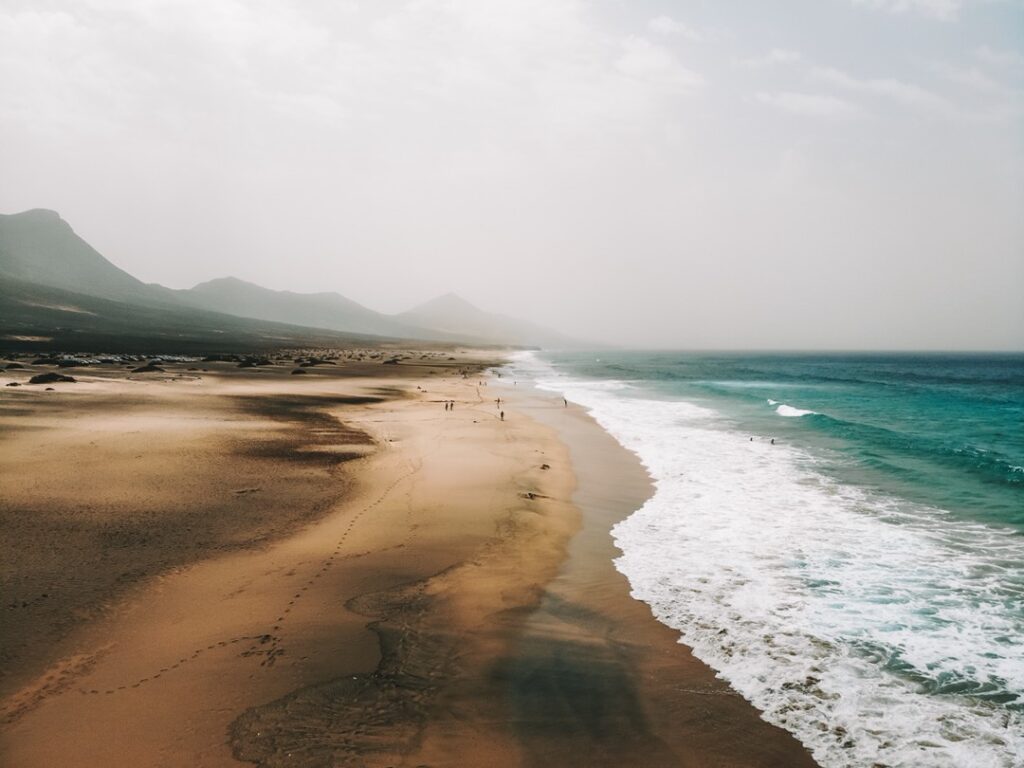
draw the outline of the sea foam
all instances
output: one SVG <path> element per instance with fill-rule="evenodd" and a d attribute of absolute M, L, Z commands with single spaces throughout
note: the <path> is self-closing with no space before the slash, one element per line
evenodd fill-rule
<path fill-rule="evenodd" d="M 532 371 L 540 388 L 557 391 L 586 407 L 598 422 L 641 459 L 654 479 L 655 493 L 643 507 L 612 530 L 622 554 L 615 566 L 628 577 L 635 597 L 649 604 L 657 619 L 681 632 L 681 639 L 772 722 L 794 733 L 826 768 L 878 765 L 938 768 L 1007 768 L 1024 764 L 1024 722 L 1019 704 L 1024 693 L 1024 618 L 1019 610 L 1024 593 L 1024 542 L 1011 531 L 957 520 L 943 512 L 837 483 L 820 471 L 815 458 L 792 446 L 751 441 L 711 409 L 681 401 L 644 399 L 642 390 L 623 383 L 567 378 L 534 357 L 522 356 L 516 365 Z"/>
<path fill-rule="evenodd" d="M 783 403 L 782 404 L 778 404 L 775 410 L 778 415 L 785 417 L 799 417 L 809 415 L 815 415 L 816 411 L 800 409 Z M 769 400 L 769 405 L 775 405 L 778 401 Z"/>

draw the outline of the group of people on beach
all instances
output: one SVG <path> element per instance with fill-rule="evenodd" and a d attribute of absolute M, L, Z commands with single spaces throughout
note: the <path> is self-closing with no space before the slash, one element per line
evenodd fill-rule
<path fill-rule="evenodd" d="M 444 408 L 446 412 L 454 410 L 455 402 L 454 400 L 444 400 Z M 497 398 L 496 403 L 499 410 L 499 415 L 501 420 L 504 421 L 505 417 L 505 413 L 504 410 L 501 410 L 501 405 L 502 401 L 501 398 Z"/>
<path fill-rule="evenodd" d="M 496 408 L 499 413 L 499 417 L 501 421 L 505 421 L 505 413 L 502 407 L 502 403 L 504 402 L 501 397 L 495 399 Z M 454 411 L 455 400 L 444 400 L 444 407 L 446 411 Z M 563 397 L 563 407 L 568 407 L 568 400 Z M 774 445 L 774 440 L 772 440 L 772 441 Z"/>

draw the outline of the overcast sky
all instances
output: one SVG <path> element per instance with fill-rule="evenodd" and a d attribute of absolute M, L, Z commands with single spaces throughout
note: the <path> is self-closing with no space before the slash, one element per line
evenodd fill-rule
<path fill-rule="evenodd" d="M 642 0 L 432 0 L 352 2 L 281 0 L 0 0 L 0 213 L 52 207 L 108 258 L 142 279 L 181 288 L 225 274 L 296 291 L 336 290 L 376 310 L 399 311 L 442 292 L 455 291 L 483 308 L 528 317 L 583 338 L 651 346 L 771 348 L 1024 348 L 1024 2 L 1020 0 L 836 0 L 661 2 Z"/>

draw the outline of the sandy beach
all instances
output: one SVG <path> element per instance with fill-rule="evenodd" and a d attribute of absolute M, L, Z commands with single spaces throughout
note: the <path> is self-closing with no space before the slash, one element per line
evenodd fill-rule
<path fill-rule="evenodd" d="M 814 762 L 793 738 L 768 724 L 656 622 L 614 568 L 609 528 L 642 503 L 651 490 L 640 464 L 579 409 L 486 376 L 489 360 L 477 354 L 432 354 L 389 365 L 357 360 L 290 375 L 292 365 L 242 371 L 227 363 L 174 363 L 161 373 L 132 374 L 99 368 L 77 371 L 78 383 L 5 389 L 0 406 L 0 510 L 4 532 L 0 763 L 13 766 L 388 766 L 558 765 L 811 766 Z"/>

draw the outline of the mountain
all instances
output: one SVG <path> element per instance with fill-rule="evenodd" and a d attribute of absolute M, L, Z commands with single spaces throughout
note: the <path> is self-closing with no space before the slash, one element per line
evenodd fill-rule
<path fill-rule="evenodd" d="M 189 301 L 190 291 L 176 291 L 157 285 L 145 284 L 109 261 L 73 231 L 56 212 L 38 209 L 0 217 L 0 345 L 13 347 L 138 352 L 239 351 L 288 346 L 327 346 L 357 343 L 378 343 L 399 335 L 400 324 L 387 319 L 373 336 L 368 324 L 353 321 L 351 330 L 324 327 L 313 318 L 285 323 L 237 315 L 238 306 L 219 308 L 214 290 L 198 290 Z M 351 306 L 371 315 L 377 314 L 352 302 Z"/>
<path fill-rule="evenodd" d="M 424 303 L 408 311 L 394 316 L 403 322 L 444 333 L 471 334 L 492 344 L 533 346 L 553 348 L 575 346 L 575 342 L 560 333 L 531 322 L 499 314 L 487 312 L 478 308 L 454 293 L 448 293 Z"/>
<path fill-rule="evenodd" d="M 35 209 L 20 213 L 0 216 L 0 274 L 8 278 L 93 296 L 124 301 L 159 301 L 159 297 L 152 288 L 111 263 L 84 240 L 53 210 Z"/>
<path fill-rule="evenodd" d="M 45 322 L 52 321 L 65 331 L 78 324 L 110 335 L 119 317 L 130 325 L 132 317 L 146 318 L 148 331 L 164 338 L 153 324 L 161 317 L 171 328 L 186 329 L 188 334 L 199 334 L 203 322 L 209 324 L 211 333 L 222 334 L 226 327 L 243 336 L 249 332 L 236 322 L 227 322 L 224 317 L 247 318 L 264 324 L 245 326 L 257 336 L 276 333 L 268 324 L 287 324 L 293 330 L 280 332 L 288 338 L 295 328 L 318 329 L 336 334 L 479 344 L 566 346 L 570 341 L 557 333 L 528 322 L 482 311 L 451 293 L 396 316 L 373 311 L 337 293 L 305 294 L 273 290 L 230 277 L 212 280 L 183 291 L 143 282 L 111 263 L 83 239 L 55 211 L 36 209 L 0 217 L 0 275 L 7 293 L 24 297 L 31 289 L 39 292 L 41 302 L 14 301 L 40 333 L 20 334 L 45 336 Z M 88 297 L 129 305 L 128 310 L 102 304 L 97 312 L 74 313 L 54 307 L 89 304 Z M 45 289 L 71 292 L 75 299 L 47 298 Z M 125 327 L 125 333 L 141 332 L 141 328 Z M 6 321 L 15 321 L 8 306 Z"/>
<path fill-rule="evenodd" d="M 438 334 L 412 324 L 407 324 L 367 308 L 337 293 L 329 292 L 308 294 L 272 290 L 232 277 L 226 277 L 202 283 L 189 290 L 174 292 L 177 298 L 188 305 L 240 316 L 354 333 L 417 339 L 438 339 Z"/>
<path fill-rule="evenodd" d="M 102 298 L 12 279 L 0 275 L 0 348 L 33 350 L 52 349 L 68 352 L 97 352 L 150 354 L 231 352 L 236 353 L 292 347 L 327 347 L 357 344 L 378 344 L 386 340 L 379 337 L 360 336 L 321 329 L 255 320 L 193 308 L 136 304 Z"/>

